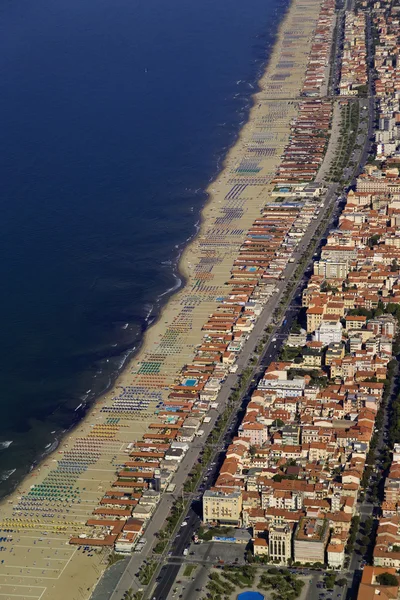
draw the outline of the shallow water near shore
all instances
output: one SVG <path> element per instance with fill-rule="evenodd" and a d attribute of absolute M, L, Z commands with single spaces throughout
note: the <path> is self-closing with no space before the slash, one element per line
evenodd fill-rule
<path fill-rule="evenodd" d="M 184 246 L 195 233 L 206 197 L 204 190 L 215 175 L 247 116 L 255 83 L 264 68 L 287 2 L 270 1 L 208 0 L 202 3 L 120 0 L 39 0 L 34 2 L 4 3 L 1 9 L 0 59 L 3 85 L 0 97 L 2 142 L 0 161 L 0 246 L 1 310 L 3 318 L 0 330 L 0 497 L 12 490 L 35 462 L 54 449 L 63 433 L 82 418 L 93 399 L 109 385 L 135 348 L 139 348 L 144 331 L 180 283 L 175 264 Z"/>

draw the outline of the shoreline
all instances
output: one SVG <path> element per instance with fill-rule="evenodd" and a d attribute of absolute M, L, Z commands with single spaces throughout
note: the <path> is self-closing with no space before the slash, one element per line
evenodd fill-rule
<path fill-rule="evenodd" d="M 172 293 L 160 308 L 157 318 L 144 331 L 141 345 L 125 363 L 123 370 L 119 372 L 109 389 L 94 400 L 84 417 L 63 436 L 57 449 L 45 457 L 23 481 L 19 483 L 16 490 L 2 500 L 0 504 L 11 513 L 10 502 L 18 502 L 20 493 L 27 493 L 32 483 L 42 482 L 53 469 L 56 456 L 69 450 L 78 438 L 92 434 L 96 421 L 105 422 L 101 410 L 112 401 L 121 386 L 130 385 L 134 379 L 138 385 L 146 379 L 140 372 L 139 363 L 152 355 L 153 347 L 159 348 L 169 324 L 175 321 L 179 323 L 179 304 L 184 296 L 190 294 L 191 286 L 199 272 L 194 270 L 202 251 L 203 238 L 216 219 L 222 219 L 218 196 L 231 185 L 230 169 L 232 174 L 246 143 L 246 138 L 255 126 L 258 114 L 257 97 L 266 93 L 269 72 L 277 60 L 283 35 L 293 9 L 298 4 L 293 0 L 286 7 L 273 42 L 273 47 L 258 82 L 258 89 L 252 93 L 246 121 L 240 128 L 231 146 L 227 151 L 216 175 L 206 189 L 208 196 L 200 212 L 200 226 L 184 247 L 177 263 L 177 276 L 183 279 L 180 289 Z M 105 457 L 100 458 L 97 470 L 104 475 L 92 475 L 91 479 L 85 479 L 85 511 L 70 503 L 65 512 L 72 512 L 75 519 L 61 521 L 61 541 L 60 550 L 69 560 L 57 578 L 57 588 L 63 585 L 61 575 L 65 572 L 64 578 L 75 574 L 91 588 L 106 566 L 101 562 L 104 556 L 98 555 L 93 561 L 80 553 L 76 560 L 72 560 L 77 552 L 77 548 L 65 547 L 65 538 L 81 527 L 81 523 L 90 517 L 91 509 L 115 476 L 116 465 L 127 456 L 124 452 L 127 442 L 136 439 L 144 433 L 155 412 L 149 407 L 149 418 L 125 425 L 128 430 L 120 430 L 118 439 L 110 445 L 112 450 L 105 452 Z M 232 259 L 241 243 L 247 229 L 266 201 L 270 183 L 261 183 L 254 196 L 244 198 L 242 206 L 243 213 L 239 218 L 243 233 L 232 235 L 226 244 L 227 249 L 220 251 L 218 270 L 221 274 L 213 280 L 198 278 L 200 289 L 210 287 L 211 293 L 206 288 L 203 296 L 194 295 L 193 304 L 200 306 L 189 327 L 186 321 L 181 320 L 181 328 L 184 333 L 182 342 L 167 347 L 165 374 L 161 378 L 164 385 L 160 385 L 160 398 L 174 378 L 173 372 L 177 362 L 174 358 L 174 352 L 178 354 L 178 361 L 181 367 L 193 350 L 195 340 L 201 341 L 201 327 L 204 321 L 203 316 L 211 311 L 232 265 Z M 278 129 L 280 137 L 288 137 L 289 125 L 295 109 L 289 107 L 283 117 L 285 121 Z M 41 523 L 27 529 L 37 530 L 46 527 L 58 537 L 58 528 L 48 524 Z M 55 591 L 46 585 L 40 598 L 50 599 Z M 291 85 L 296 89 L 301 85 L 300 73 L 294 73 L 295 83 Z M 273 154 L 267 165 L 279 164 L 279 157 Z M 217 253 L 219 243 L 217 234 L 213 234 L 216 240 L 214 249 L 205 251 Z M 64 598 L 65 590 L 60 590 L 58 598 Z M 211 281 L 214 285 L 206 286 L 201 281 Z M 273 96 L 268 100 L 275 104 Z M 279 141 L 278 150 L 284 142 Z M 13 536 L 22 538 L 22 533 Z M 278 95 L 275 102 L 281 102 Z M 5 577 L 16 578 L 12 574 Z"/>

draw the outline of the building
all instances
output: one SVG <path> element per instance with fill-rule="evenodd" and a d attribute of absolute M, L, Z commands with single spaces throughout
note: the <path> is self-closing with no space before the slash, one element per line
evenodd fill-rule
<path fill-rule="evenodd" d="M 325 347 L 326 346 L 333 343 L 340 344 L 342 337 L 342 325 L 340 321 L 330 320 L 326 320 L 321 323 L 319 327 L 315 332 L 315 340 L 322 343 Z"/>
<path fill-rule="evenodd" d="M 303 517 L 300 521 L 296 530 L 294 538 L 294 558 L 295 562 L 304 563 L 325 563 L 325 551 L 327 544 L 329 533 L 329 524 L 326 518 L 313 518 Z"/>
<path fill-rule="evenodd" d="M 318 275 L 323 277 L 326 279 L 345 279 L 349 271 L 349 265 L 348 261 L 344 260 L 323 260 L 314 262 L 314 275 Z"/>
<path fill-rule="evenodd" d="M 322 322 L 324 313 L 324 308 L 312 306 L 308 308 L 306 313 L 307 321 L 307 333 L 311 333 L 315 331 L 319 326 Z"/>
<path fill-rule="evenodd" d="M 264 538 L 258 537 L 254 539 L 253 544 L 254 555 L 257 556 L 268 556 L 269 549 L 268 548 L 268 543 L 266 539 Z"/>
<path fill-rule="evenodd" d="M 170 447 L 165 454 L 164 459 L 167 461 L 172 461 L 180 463 L 183 459 L 185 455 L 185 453 L 184 449 L 180 448 L 174 448 Z"/>
<path fill-rule="evenodd" d="M 400 568 L 400 519 L 397 514 L 393 514 L 385 518 L 381 518 L 378 526 L 375 547 L 373 553 L 373 560 L 374 566 Z M 396 502 L 392 503 L 385 501 L 383 504 L 383 511 L 391 508 L 394 513 L 396 510 Z"/>
<path fill-rule="evenodd" d="M 305 347 L 302 352 L 303 360 L 301 364 L 302 368 L 313 369 L 319 369 L 322 364 L 322 355 L 320 349 Z"/>
<path fill-rule="evenodd" d="M 300 441 L 300 427 L 296 425 L 285 425 L 282 429 L 282 444 L 287 445 L 298 445 Z"/>
<path fill-rule="evenodd" d="M 303 396 L 305 387 L 305 382 L 303 378 L 295 378 L 292 380 L 277 380 L 265 379 L 261 380 L 259 384 L 258 389 L 262 391 L 272 391 L 276 392 L 277 397 L 283 398 L 290 397 L 296 397 Z"/>
<path fill-rule="evenodd" d="M 393 586 L 386 586 L 380 585 L 377 581 L 377 576 L 386 573 L 393 575 L 397 575 L 395 568 L 387 568 L 366 566 L 363 571 L 358 593 L 357 600 L 373 600 L 377 599 L 386 600 L 397 600 L 400 587 L 399 585 Z"/>
<path fill-rule="evenodd" d="M 306 344 L 307 338 L 305 330 L 301 329 L 300 333 L 290 333 L 287 340 L 287 345 L 290 346 L 294 346 L 294 347 L 298 346 L 302 347 Z"/>
<path fill-rule="evenodd" d="M 367 320 L 365 316 L 359 315 L 346 315 L 345 320 L 346 328 L 347 330 L 356 329 L 362 329 L 365 325 Z"/>
<path fill-rule="evenodd" d="M 374 332 L 375 335 L 381 334 L 387 337 L 391 338 L 395 336 L 397 329 L 395 319 L 390 315 L 382 315 L 381 317 L 374 319 L 370 319 L 367 324 L 367 329 Z"/>
<path fill-rule="evenodd" d="M 286 564 L 291 557 L 291 550 L 292 530 L 288 524 L 276 524 L 269 527 L 269 538 L 268 543 L 270 559 L 274 561 L 278 561 L 279 563 Z"/>
<path fill-rule="evenodd" d="M 334 360 L 339 360 L 343 358 L 345 354 L 345 348 L 342 342 L 335 343 L 337 342 L 333 342 L 328 345 L 325 356 L 325 365 L 330 366 Z"/>
<path fill-rule="evenodd" d="M 242 503 L 242 495 L 240 491 L 209 490 L 204 493 L 203 500 L 203 520 L 205 523 L 216 522 L 223 524 L 230 524 L 239 525 L 241 519 Z"/>
<path fill-rule="evenodd" d="M 143 528 L 144 522 L 133 518 L 129 518 L 125 524 L 122 531 L 118 536 L 115 542 L 115 551 L 119 553 L 123 553 L 130 554 L 134 548 L 136 544 L 143 532 Z"/>
<path fill-rule="evenodd" d="M 340 569 L 343 567 L 345 556 L 345 547 L 344 543 L 334 539 L 327 547 L 327 560 L 329 568 Z"/>
<path fill-rule="evenodd" d="M 252 445 L 262 446 L 266 442 L 268 438 L 268 431 L 266 427 L 260 423 L 254 422 L 256 423 L 247 423 L 240 425 L 238 433 L 239 437 L 244 437 L 249 439 Z"/>

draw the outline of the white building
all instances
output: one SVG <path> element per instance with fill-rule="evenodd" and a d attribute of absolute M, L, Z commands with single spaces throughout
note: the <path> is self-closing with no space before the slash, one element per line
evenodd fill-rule
<path fill-rule="evenodd" d="M 321 342 L 324 346 L 328 345 L 332 343 L 339 343 L 342 338 L 342 325 L 340 321 L 327 321 L 322 322 L 316 331 L 314 337 L 316 341 Z"/>
<path fill-rule="evenodd" d="M 345 558 L 345 545 L 338 540 L 333 539 L 327 547 L 327 553 L 328 567 L 336 569 L 341 569 L 343 566 Z"/>
<path fill-rule="evenodd" d="M 258 389 L 263 390 L 267 390 L 276 391 L 278 397 L 284 398 L 285 397 L 298 397 L 304 395 L 305 384 L 305 380 L 302 378 L 295 378 L 292 380 L 273 380 L 265 379 L 261 380 L 258 386 Z"/>

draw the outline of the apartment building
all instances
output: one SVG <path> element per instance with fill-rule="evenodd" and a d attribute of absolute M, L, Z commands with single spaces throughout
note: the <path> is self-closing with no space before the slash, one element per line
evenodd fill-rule
<path fill-rule="evenodd" d="M 286 565 L 291 557 L 292 555 L 292 529 L 288 524 L 278 525 L 280 524 L 269 525 L 268 536 L 268 542 L 269 558 L 276 563 Z"/>
<path fill-rule="evenodd" d="M 319 562 L 324 564 L 326 560 L 325 554 L 329 536 L 329 524 L 326 518 L 309 518 L 305 517 L 300 520 L 294 535 L 294 558 L 295 562 L 303 563 L 312 563 Z"/>
<path fill-rule="evenodd" d="M 206 491 L 203 496 L 203 519 L 205 523 L 210 523 L 229 524 L 238 526 L 241 522 L 242 500 L 242 495 L 240 491 L 227 491 L 214 489 Z"/>

